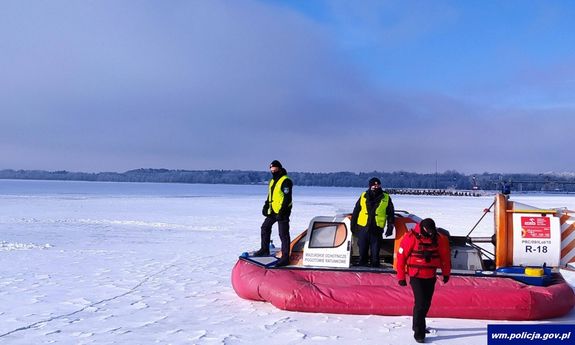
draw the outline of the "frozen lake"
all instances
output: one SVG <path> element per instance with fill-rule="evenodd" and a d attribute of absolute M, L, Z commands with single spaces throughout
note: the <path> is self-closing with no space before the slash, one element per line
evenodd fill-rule
<path fill-rule="evenodd" d="M 230 272 L 240 253 L 259 247 L 259 228 L 263 219 L 261 212 L 268 186 L 210 185 L 0 180 L 0 342 L 12 344 L 152 344 L 268 344 L 273 337 L 273 344 L 353 344 L 387 344 L 412 343 L 411 317 L 397 317 L 309 314 L 280 311 L 269 304 L 248 301 L 238 298 L 230 285 Z M 408 210 L 422 217 L 430 217 L 453 234 L 466 235 L 491 203 L 494 197 L 446 197 L 393 195 L 396 209 Z M 304 230 L 312 216 L 350 212 L 363 188 L 295 187 L 291 223 L 292 237 Z M 428 325 L 437 329 L 437 333 L 427 339 L 431 344 L 486 344 L 486 320 L 429 319 Z M 516 195 L 513 200 L 539 207 L 575 207 L 575 195 Z M 488 215 L 473 234 L 477 236 L 492 235 L 493 219 Z M 575 322 L 575 315 L 571 314 L 553 322 Z M 272 238 L 280 243 L 274 226 Z"/>

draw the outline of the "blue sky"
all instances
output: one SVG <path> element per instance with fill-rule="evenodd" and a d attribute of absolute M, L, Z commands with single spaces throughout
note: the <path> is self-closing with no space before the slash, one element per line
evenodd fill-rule
<path fill-rule="evenodd" d="M 0 1 L 0 168 L 87 171 L 121 171 L 138 168 L 265 170 L 272 159 L 279 159 L 289 171 L 399 171 L 430 172 L 454 170 L 466 173 L 497 172 L 575 172 L 570 156 L 575 128 L 575 3 L 568 1 L 174 1 L 30 1 Z"/>

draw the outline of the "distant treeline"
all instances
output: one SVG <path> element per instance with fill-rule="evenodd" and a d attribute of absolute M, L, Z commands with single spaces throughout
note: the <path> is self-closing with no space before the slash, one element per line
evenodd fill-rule
<path fill-rule="evenodd" d="M 410 189 L 499 190 L 507 183 L 513 191 L 542 191 L 575 192 L 575 174 L 504 174 L 486 173 L 471 175 L 467 175 L 452 171 L 425 174 L 406 172 L 373 172 L 364 173 L 340 172 L 326 173 L 288 172 L 296 185 L 316 186 L 364 187 L 372 176 L 380 177 L 385 188 Z M 23 170 L 8 170 L 0 170 L 0 179 L 68 180 L 83 181 L 142 182 L 177 183 L 230 184 L 263 184 L 271 178 L 269 172 L 257 171 L 222 170 L 197 170 L 139 169 L 127 171 L 122 173 L 110 172 L 91 173 L 59 171 Z"/>

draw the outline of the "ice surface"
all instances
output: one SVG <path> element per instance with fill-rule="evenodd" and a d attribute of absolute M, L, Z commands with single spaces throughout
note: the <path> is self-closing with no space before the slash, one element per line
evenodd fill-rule
<path fill-rule="evenodd" d="M 258 248 L 262 206 L 267 186 L 250 186 L 24 181 L 0 181 L 0 342 L 11 344 L 271 344 L 412 344 L 411 317 L 338 315 L 281 311 L 269 304 L 239 299 L 230 285 L 230 272 L 240 253 Z M 453 234 L 466 235 L 492 201 L 492 197 L 392 196 L 396 209 L 408 210 L 423 217 L 430 217 Z M 306 228 L 310 219 L 318 215 L 331 215 L 351 211 L 362 189 L 353 188 L 296 187 L 294 191 L 294 207 L 291 219 L 292 237 Z M 428 343 L 445 344 L 487 344 L 487 320 L 428 319 L 428 325 L 436 331 L 428 336 Z M 519 195 L 512 199 L 540 207 L 575 207 L 575 197 L 562 195 Z M 473 233 L 477 236 L 492 235 L 493 220 L 488 216 Z M 552 321 L 558 323 L 575 323 L 575 312 Z M 281 243 L 274 227 L 273 238 L 275 243 Z M 575 277 L 565 270 L 568 280 L 573 284 Z"/>

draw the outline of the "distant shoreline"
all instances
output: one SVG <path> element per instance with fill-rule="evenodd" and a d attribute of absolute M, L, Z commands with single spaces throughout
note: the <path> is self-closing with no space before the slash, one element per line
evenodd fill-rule
<path fill-rule="evenodd" d="M 392 195 L 428 196 L 448 196 L 481 197 L 492 196 L 502 191 L 494 190 L 464 190 L 442 189 L 407 189 L 387 188 L 383 187 L 385 191 Z M 23 182 L 36 182 L 40 183 L 45 182 L 64 183 L 68 182 L 73 183 L 99 183 L 111 185 L 116 184 L 123 184 L 127 185 L 134 184 L 142 184 L 175 185 L 179 184 L 184 185 L 219 186 L 230 186 L 241 187 L 258 186 L 263 188 L 267 188 L 267 184 L 219 184 L 213 183 L 209 184 L 203 183 L 158 182 L 129 182 L 107 181 L 95 181 L 42 179 L 12 179 L 0 178 L 0 184 L 2 181 Z M 553 195 L 562 195 L 575 196 L 575 192 L 561 191 L 513 191 L 511 195 L 544 195 L 548 196 Z M 363 189 L 366 187 L 330 186 L 317 186 L 301 185 L 297 187 L 322 188 L 346 188 Z"/>
<path fill-rule="evenodd" d="M 467 175 L 452 171 L 434 174 L 426 174 L 406 172 L 381 172 L 376 171 L 359 173 L 345 172 L 323 173 L 295 172 L 288 172 L 289 176 L 293 179 L 296 185 L 309 186 L 338 187 L 365 187 L 366 183 L 371 177 L 376 176 L 380 178 L 387 189 L 402 194 L 424 194 L 428 195 L 449 194 L 464 192 L 474 195 L 486 192 L 495 192 L 500 190 L 506 185 L 516 192 L 575 193 L 575 174 L 502 174 L 486 173 L 471 175 Z M 219 170 L 192 170 L 144 169 L 130 170 L 122 173 L 112 172 L 89 173 L 64 171 L 20 170 L 5 169 L 0 171 L 0 179 L 29 180 L 88 181 L 113 182 L 143 182 L 166 183 L 211 184 L 265 185 L 270 177 L 269 172 L 261 171 Z"/>

